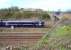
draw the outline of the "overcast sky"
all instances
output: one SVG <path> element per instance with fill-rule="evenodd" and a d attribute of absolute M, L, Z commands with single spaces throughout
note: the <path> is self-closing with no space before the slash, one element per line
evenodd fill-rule
<path fill-rule="evenodd" d="M 0 8 L 5 8 L 13 6 L 17 6 L 21 8 L 38 8 L 46 10 L 59 10 L 57 9 L 66 10 L 71 9 L 71 0 L 0 0 Z"/>

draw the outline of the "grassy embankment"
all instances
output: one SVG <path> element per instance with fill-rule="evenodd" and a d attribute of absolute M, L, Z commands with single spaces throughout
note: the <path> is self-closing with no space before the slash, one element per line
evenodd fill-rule
<path fill-rule="evenodd" d="M 48 36 L 43 39 L 41 39 L 42 42 L 38 45 L 37 43 L 37 47 L 34 48 L 38 49 L 36 50 L 41 49 L 46 45 L 48 46 L 46 47 L 50 50 L 71 50 L 71 25 L 66 25 L 62 26 L 59 26 L 51 32 L 50 32 Z"/>

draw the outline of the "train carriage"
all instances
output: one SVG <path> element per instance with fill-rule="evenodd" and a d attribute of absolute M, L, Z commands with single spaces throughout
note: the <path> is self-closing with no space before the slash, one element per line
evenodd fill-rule
<path fill-rule="evenodd" d="M 6 20 L 8 21 L 1 20 L 0 23 L 0 27 L 43 27 L 44 26 L 44 22 L 42 21 L 38 21 L 26 20 Z"/>

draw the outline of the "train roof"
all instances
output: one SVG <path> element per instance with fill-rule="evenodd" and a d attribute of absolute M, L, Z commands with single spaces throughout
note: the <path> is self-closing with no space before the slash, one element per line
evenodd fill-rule
<path fill-rule="evenodd" d="M 0 21 L 7 22 L 40 22 L 42 20 L 2 20 Z"/>

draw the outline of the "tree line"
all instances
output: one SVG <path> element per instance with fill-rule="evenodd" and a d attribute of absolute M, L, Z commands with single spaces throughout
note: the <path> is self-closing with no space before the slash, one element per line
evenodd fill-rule
<path fill-rule="evenodd" d="M 22 19 L 35 17 L 43 20 L 48 19 L 50 19 L 50 17 L 47 11 L 43 11 L 42 9 L 37 9 L 27 8 L 29 9 L 15 7 L 11 7 L 9 8 L 4 8 L 0 9 L 0 19 Z"/>

